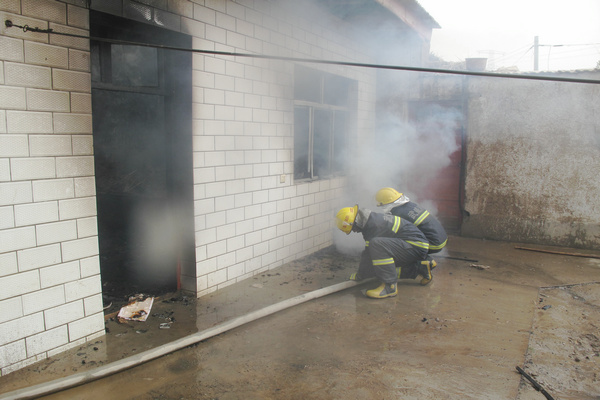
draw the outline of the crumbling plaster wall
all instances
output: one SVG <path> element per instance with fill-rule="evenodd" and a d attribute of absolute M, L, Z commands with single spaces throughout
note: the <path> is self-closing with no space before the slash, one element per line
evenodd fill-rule
<path fill-rule="evenodd" d="M 600 85 L 588 84 L 475 77 L 468 77 L 466 81 L 467 110 L 464 218 L 461 232 L 465 236 L 563 246 L 596 249 L 600 248 L 600 186 L 598 182 L 600 161 Z M 567 77 L 600 79 L 600 72 L 563 73 Z"/>

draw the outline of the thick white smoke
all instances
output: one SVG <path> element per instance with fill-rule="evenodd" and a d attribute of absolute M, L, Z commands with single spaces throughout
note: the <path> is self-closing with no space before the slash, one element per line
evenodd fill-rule
<path fill-rule="evenodd" d="M 435 204 L 427 195 L 427 189 L 439 172 L 450 164 L 450 155 L 458 149 L 457 137 L 460 138 L 460 115 L 452 108 L 447 108 L 436 104 L 411 101 L 420 98 L 419 86 L 414 83 L 420 78 L 419 72 L 387 70 L 367 71 L 376 74 L 377 84 L 375 101 L 377 113 L 374 117 L 374 130 L 369 132 L 358 132 L 358 148 L 353 149 L 351 161 L 346 170 L 349 179 L 347 192 L 338 208 L 357 205 L 377 211 L 374 195 L 381 187 L 394 187 L 427 208 L 434 215 L 437 211 Z M 374 64 L 421 67 L 423 54 L 423 38 L 396 17 L 380 3 L 374 2 L 366 9 L 315 0 L 301 2 L 289 1 L 276 3 L 286 16 L 293 15 L 297 18 L 320 23 L 323 27 L 322 34 L 326 36 L 329 28 L 334 32 L 336 26 L 349 31 L 344 44 L 360 44 L 360 49 L 367 49 L 366 59 L 348 60 Z M 335 228 L 334 241 L 337 248 L 345 253 L 354 253 L 356 248 L 362 250 L 364 243 L 361 235 L 354 233 L 346 235 Z M 346 76 L 359 76 L 366 71 L 347 71 Z M 325 7 L 324 12 L 317 12 L 320 7 Z"/>
<path fill-rule="evenodd" d="M 434 189 L 430 186 L 443 168 L 450 165 L 452 154 L 459 149 L 460 131 L 460 115 L 456 110 L 433 104 L 423 106 L 419 114 L 425 116 L 416 122 L 408 121 L 400 116 L 389 114 L 381 118 L 375 140 L 370 147 L 361 147 L 353 161 L 353 176 L 347 197 L 348 207 L 355 204 L 376 211 L 375 195 L 378 190 L 384 187 L 392 187 L 405 194 L 413 201 L 424 207 L 433 215 L 437 215 L 437 207 L 434 201 L 426 195 Z M 350 254 L 362 237 L 356 234 L 346 235 L 333 235 L 337 250 Z M 348 237 L 356 236 L 356 242 Z"/>

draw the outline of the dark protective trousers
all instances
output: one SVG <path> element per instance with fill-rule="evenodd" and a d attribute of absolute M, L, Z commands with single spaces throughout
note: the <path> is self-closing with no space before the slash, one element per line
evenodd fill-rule
<path fill-rule="evenodd" d="M 365 279 L 375 276 L 381 281 L 387 283 L 397 283 L 398 275 L 396 271 L 396 267 L 401 267 L 401 279 L 415 279 L 418 275 L 418 267 L 421 261 L 426 260 L 428 249 L 412 245 L 401 239 L 385 237 L 377 237 L 370 240 L 368 245 L 362 254 L 358 272 L 359 276 Z"/>

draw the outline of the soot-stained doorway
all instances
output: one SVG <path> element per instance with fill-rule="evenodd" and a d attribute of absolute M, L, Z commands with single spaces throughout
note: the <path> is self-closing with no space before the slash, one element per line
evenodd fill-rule
<path fill-rule="evenodd" d="M 95 40 L 91 42 L 93 125 L 100 262 L 104 297 L 119 297 L 137 293 L 158 293 L 178 289 L 181 270 L 191 270 L 195 265 L 193 214 L 192 139 L 191 116 L 192 93 L 191 72 L 192 57 L 190 52 L 118 43 L 122 41 L 155 44 L 168 47 L 191 48 L 191 37 L 179 33 L 98 12 L 90 11 L 90 29 L 92 37 L 112 40 L 113 42 Z"/>

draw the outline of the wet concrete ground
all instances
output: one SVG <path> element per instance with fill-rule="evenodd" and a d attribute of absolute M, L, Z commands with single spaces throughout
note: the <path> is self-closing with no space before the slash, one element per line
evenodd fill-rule
<path fill-rule="evenodd" d="M 378 285 L 373 281 L 289 308 L 123 372 L 42 398 L 47 399 L 360 399 L 387 398 L 418 399 L 545 399 L 515 369 L 520 366 L 556 399 L 600 399 L 598 376 L 600 357 L 600 259 L 517 250 L 517 244 L 451 237 L 446 254 L 439 257 L 432 284 L 420 287 L 418 280 L 400 281 L 398 297 L 381 300 L 367 299 L 362 292 Z M 176 293 L 157 297 L 147 322 L 117 323 L 107 309 L 107 335 L 86 345 L 0 378 L 0 399 L 13 390 L 108 365 L 115 361 L 310 291 L 344 281 L 357 268 L 358 258 L 339 255 L 333 248 L 318 253 L 234 285 L 197 300 Z M 526 245 L 531 248 L 577 253 L 599 254 L 582 250 Z M 170 322 L 170 329 L 159 329 L 160 324 Z"/>

